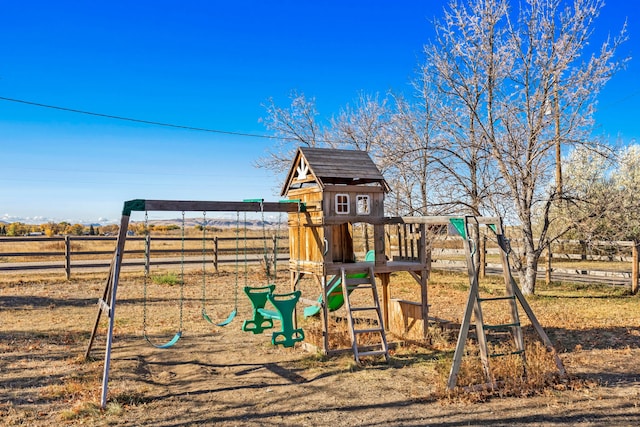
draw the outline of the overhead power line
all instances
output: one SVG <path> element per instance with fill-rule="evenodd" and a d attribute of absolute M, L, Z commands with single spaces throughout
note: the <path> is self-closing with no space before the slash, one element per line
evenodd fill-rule
<path fill-rule="evenodd" d="M 174 128 L 188 130 L 222 134 L 237 136 L 268 139 L 293 140 L 296 138 L 279 137 L 268 135 L 241 132 L 227 131 L 223 130 L 197 127 L 154 121 L 133 118 L 94 112 L 76 109 L 58 106 L 45 104 L 13 98 L 3 97 L 0 96 L 0 100 L 44 108 L 53 109 L 68 112 L 87 115 L 137 123 Z"/>

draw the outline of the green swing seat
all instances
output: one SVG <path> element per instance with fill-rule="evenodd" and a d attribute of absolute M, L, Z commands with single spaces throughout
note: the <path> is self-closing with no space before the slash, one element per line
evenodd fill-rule
<path fill-rule="evenodd" d="M 273 328 L 273 321 L 271 317 L 265 317 L 260 311 L 260 309 L 264 309 L 269 296 L 276 289 L 274 284 L 260 287 L 253 287 L 245 286 L 244 291 L 249 298 L 253 306 L 253 319 L 243 321 L 242 331 L 249 331 L 255 334 L 261 333 L 266 329 Z"/>
<path fill-rule="evenodd" d="M 300 289 L 291 293 L 279 294 L 272 293 L 275 289 L 275 284 L 261 287 L 245 287 L 244 290 L 252 302 L 253 308 L 253 318 L 244 322 L 242 328 L 243 331 L 250 331 L 255 334 L 260 333 L 266 329 L 273 328 L 273 320 L 279 320 L 281 325 L 280 331 L 273 332 L 271 341 L 273 345 L 281 345 L 285 347 L 293 347 L 296 342 L 300 342 L 304 340 L 304 331 L 300 328 L 294 328 L 293 319 L 293 314 L 297 303 L 301 295 Z M 265 306 L 268 300 L 275 309 L 275 310 L 266 309 Z"/>

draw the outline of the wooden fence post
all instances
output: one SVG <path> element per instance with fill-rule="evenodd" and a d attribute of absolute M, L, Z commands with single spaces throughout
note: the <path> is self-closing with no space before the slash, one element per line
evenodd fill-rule
<path fill-rule="evenodd" d="M 639 252 L 639 248 L 640 244 L 639 245 L 636 241 L 632 247 L 632 270 L 631 289 L 631 293 L 635 295 L 638 291 L 638 284 L 639 280 L 638 275 Z"/>
<path fill-rule="evenodd" d="M 71 246 L 70 237 L 69 235 L 65 235 L 65 240 L 64 238 L 65 246 L 65 267 L 66 279 L 70 281 L 71 271 Z"/>

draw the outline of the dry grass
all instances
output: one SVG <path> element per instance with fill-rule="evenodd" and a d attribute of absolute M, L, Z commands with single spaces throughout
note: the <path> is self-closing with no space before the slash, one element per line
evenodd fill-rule
<path fill-rule="evenodd" d="M 534 402 L 572 401 L 574 409 L 582 405 L 581 395 L 611 395 L 609 384 L 625 388 L 627 396 L 638 395 L 637 359 L 640 355 L 640 306 L 637 299 L 614 288 L 568 284 L 540 285 L 539 295 L 528 300 L 559 351 L 571 377 L 558 379 L 554 363 L 527 323 L 524 328 L 527 339 L 526 377 L 519 356 L 491 359 L 492 376 L 501 387 L 467 390 L 485 382 L 474 341 L 470 340 L 459 376 L 460 388 L 450 393 L 445 388 L 459 324 L 468 292 L 468 278 L 457 274 L 432 273 L 429 288 L 431 315 L 451 322 L 432 325 L 429 345 L 404 344 L 393 349 L 390 367 L 378 363 L 358 367 L 350 354 L 329 358 L 295 349 L 272 348 L 268 336 L 240 333 L 241 320 L 250 316 L 250 304 L 240 289 L 238 303 L 239 315 L 233 326 L 218 329 L 201 320 L 202 274 L 187 272 L 184 285 L 183 317 L 185 336 L 175 348 L 164 353 L 148 347 L 142 339 L 143 279 L 139 273 L 124 273 L 120 282 L 116 327 L 116 341 L 108 406 L 104 411 L 97 406 L 103 364 L 101 355 L 106 325 L 102 322 L 94 360 L 80 361 L 96 312 L 95 302 L 105 284 L 102 275 L 87 275 L 68 281 L 46 276 L 35 278 L 0 276 L 0 307 L 3 325 L 11 325 L 0 332 L 1 382 L 0 416 L 6 425 L 131 424 L 143 425 L 198 424 L 259 425 L 267 422 L 280 425 L 360 425 L 368 423 L 353 408 L 366 404 L 378 419 L 392 425 L 395 411 L 414 409 L 404 416 L 421 421 L 427 403 L 437 401 L 446 407 L 428 407 L 429 412 L 446 411 L 451 422 L 477 423 L 480 415 L 465 417 L 460 405 L 480 402 L 498 408 L 502 399 L 528 399 L 519 403 L 521 412 Z M 148 334 L 159 341 L 170 339 L 179 323 L 178 281 L 179 271 L 155 272 L 158 279 L 148 281 Z M 222 320 L 235 304 L 235 291 L 245 285 L 265 285 L 264 271 L 258 268 L 237 277 L 232 267 L 206 277 L 208 314 Z M 390 297 L 416 300 L 419 288 L 407 274 L 393 274 Z M 343 311 L 337 311 L 330 321 L 331 348 L 351 347 Z M 322 336 L 318 319 L 301 320 L 308 341 L 320 347 Z M 481 292 L 499 296 L 505 287 L 500 278 L 481 282 Z M 637 419 L 632 405 L 622 401 L 616 410 L 626 414 L 628 424 Z M 315 298 L 319 292 L 313 279 L 302 283 L 306 297 Z M 288 289 L 288 274 L 282 271 L 276 285 Z M 312 412 L 312 408 L 326 408 L 309 418 L 292 414 Z M 487 316 L 500 316 L 504 310 L 487 308 Z M 394 398 L 406 402 L 397 407 L 389 406 Z M 339 421 L 329 416 L 343 407 Z M 263 413 L 251 423 L 242 419 Z M 595 410 L 587 400 L 583 410 Z M 211 411 L 228 418 L 212 418 Z M 287 396 L 304 396 L 304 402 Z M 283 413 L 295 418 L 278 418 Z"/>

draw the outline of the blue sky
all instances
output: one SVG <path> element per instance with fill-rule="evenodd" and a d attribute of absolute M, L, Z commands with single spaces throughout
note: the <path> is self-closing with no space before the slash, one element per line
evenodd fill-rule
<path fill-rule="evenodd" d="M 285 107 L 292 89 L 316 98 L 318 111 L 327 119 L 363 92 L 410 91 L 409 82 L 422 59 L 422 47 L 432 36 L 430 19 L 441 16 L 444 1 L 232 1 L 101 1 L 0 1 L 0 97 L 20 99 L 39 103 L 138 119 L 234 132 L 267 134 L 259 119 L 266 114 L 263 105 L 271 97 Z M 281 182 L 268 172 L 252 166 L 272 143 L 269 139 L 242 137 L 153 126 L 65 112 L 0 100 L 0 220 L 38 222 L 51 219 L 78 222 L 117 221 L 125 199 L 240 200 L 247 198 L 276 199 Z M 633 58 L 628 69 L 615 76 L 601 95 L 598 132 L 630 143 L 640 136 L 639 103 L 640 99 L 639 66 Z M 616 34 L 628 17 L 631 40 L 625 44 L 620 54 L 635 56 L 640 45 L 640 14 L 629 0 L 609 0 L 602 12 L 593 41 L 599 44 L 608 32 Z"/>

